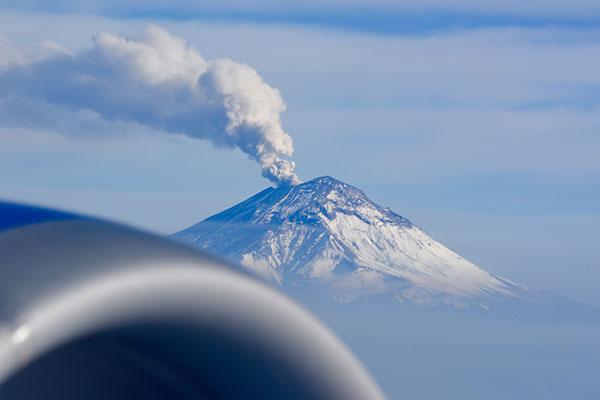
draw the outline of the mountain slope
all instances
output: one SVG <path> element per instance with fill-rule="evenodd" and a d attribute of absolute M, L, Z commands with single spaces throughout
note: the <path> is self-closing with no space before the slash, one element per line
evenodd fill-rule
<path fill-rule="evenodd" d="M 267 189 L 236 205 L 174 235 L 212 253 L 232 260 L 286 288 L 310 288 L 323 291 L 340 302 L 348 302 L 376 295 L 388 294 L 403 303 L 428 306 L 447 305 L 457 308 L 468 308 L 474 306 L 487 309 L 500 301 L 531 301 L 538 296 L 526 287 L 488 273 L 445 247 L 407 219 L 373 202 L 359 189 L 326 175 L 298 185 Z"/>

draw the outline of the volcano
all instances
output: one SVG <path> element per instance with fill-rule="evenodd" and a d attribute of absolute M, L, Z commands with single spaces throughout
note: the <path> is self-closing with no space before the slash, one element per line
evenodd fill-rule
<path fill-rule="evenodd" d="M 207 252 L 239 264 L 285 290 L 307 290 L 325 294 L 336 302 L 349 303 L 369 298 L 387 296 L 401 304 L 431 307 L 441 306 L 463 309 L 474 308 L 488 310 L 504 303 L 537 303 L 553 297 L 547 292 L 538 291 L 488 272 L 452 251 L 431 237 L 420 227 L 389 209 L 373 202 L 359 189 L 329 176 L 323 176 L 294 186 L 270 187 L 234 206 L 173 235 Z"/>

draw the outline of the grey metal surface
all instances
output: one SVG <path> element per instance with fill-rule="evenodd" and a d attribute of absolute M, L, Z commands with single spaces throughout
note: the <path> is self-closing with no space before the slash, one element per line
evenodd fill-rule
<path fill-rule="evenodd" d="M 76 398 L 87 392 L 87 398 L 199 398 L 378 399 L 384 396 L 363 367 L 338 339 L 313 316 L 284 296 L 238 269 L 169 240 L 113 224 L 88 220 L 73 220 L 25 226 L 0 233 L 0 398 L 7 399 L 46 395 L 42 398 Z"/>

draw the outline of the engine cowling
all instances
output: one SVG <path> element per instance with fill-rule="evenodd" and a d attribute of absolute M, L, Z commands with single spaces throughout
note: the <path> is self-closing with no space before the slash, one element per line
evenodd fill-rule
<path fill-rule="evenodd" d="M 5 203 L 0 203 L 0 399 L 235 399 L 239 398 L 332 399 L 379 399 L 384 397 L 376 384 L 350 351 L 311 314 L 274 289 L 256 280 L 241 269 L 164 238 L 112 223 L 66 213 Z"/>

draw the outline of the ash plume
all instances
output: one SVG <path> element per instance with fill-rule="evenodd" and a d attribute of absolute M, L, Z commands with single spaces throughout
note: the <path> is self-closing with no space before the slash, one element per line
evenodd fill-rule
<path fill-rule="evenodd" d="M 216 147 L 238 149 L 260 165 L 263 176 L 277 185 L 297 184 L 299 180 L 294 171 L 295 163 L 288 159 L 293 153 L 292 137 L 282 128 L 280 114 L 287 108 L 279 91 L 266 83 L 253 67 L 227 59 L 206 60 L 182 39 L 152 24 L 133 38 L 104 33 L 96 35 L 90 48 L 73 53 L 53 44 L 47 45 L 42 55 L 26 59 L 5 56 L 0 52 L 0 123 L 16 125 L 31 123 L 19 120 L 12 111 L 16 107 L 46 107 L 51 106 L 74 111 L 91 111 L 107 121 L 135 123 L 156 130 L 210 141 Z"/>

